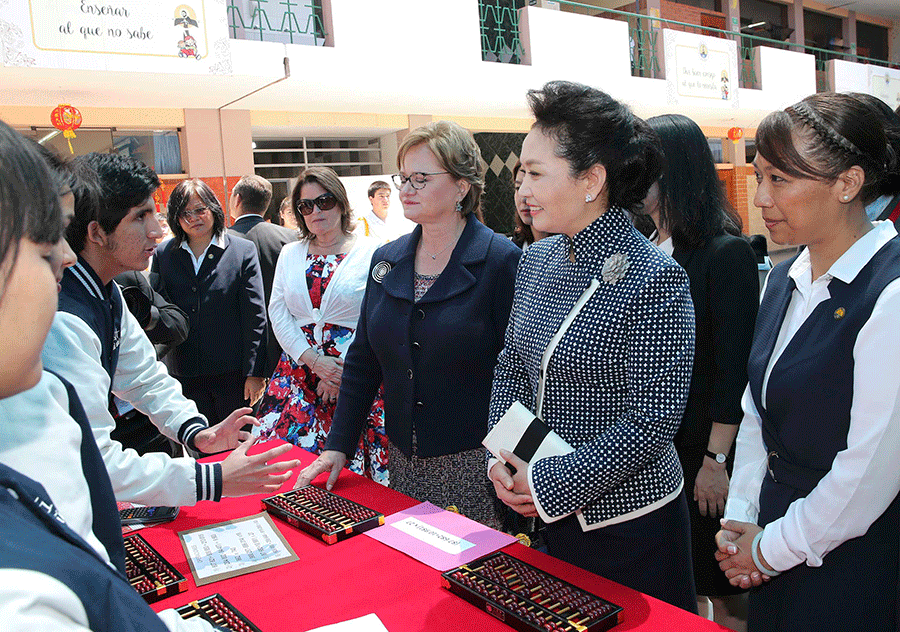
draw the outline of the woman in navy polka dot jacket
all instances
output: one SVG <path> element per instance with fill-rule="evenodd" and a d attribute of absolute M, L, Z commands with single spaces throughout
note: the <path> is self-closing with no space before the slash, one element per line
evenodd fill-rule
<path fill-rule="evenodd" d="M 490 464 L 490 475 L 499 498 L 522 515 L 538 515 L 547 522 L 548 551 L 554 556 L 695 613 L 696 607 L 690 552 L 688 516 L 681 468 L 673 443 L 687 398 L 694 350 L 694 316 L 686 272 L 646 240 L 631 224 L 625 211 L 636 209 L 661 172 L 662 160 L 653 132 L 624 106 L 597 89 L 565 82 L 552 82 L 527 95 L 536 120 L 523 145 L 521 158 L 527 174 L 520 190 L 539 230 L 561 234 L 535 243 L 521 258 L 505 346 L 496 368 L 489 423 L 492 427 L 516 399 L 534 411 L 543 353 L 581 295 L 595 278 L 600 284 L 561 339 L 547 366 L 541 416 L 575 451 L 526 463 L 511 454 L 508 459 L 517 471 L 513 476 L 501 463 Z"/>

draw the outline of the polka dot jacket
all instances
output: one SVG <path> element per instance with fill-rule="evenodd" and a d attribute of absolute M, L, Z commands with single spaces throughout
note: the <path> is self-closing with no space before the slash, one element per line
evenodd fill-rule
<path fill-rule="evenodd" d="M 514 301 L 502 353 L 495 371 L 489 423 L 491 428 L 516 399 L 533 411 L 543 351 L 593 278 L 601 283 L 558 344 L 548 365 L 542 415 L 545 422 L 576 450 L 570 454 L 545 458 L 531 465 L 529 476 L 537 505 L 543 517 L 554 520 L 581 509 L 581 526 L 587 530 L 647 513 L 678 493 L 683 485 L 682 471 L 673 443 L 686 402 L 691 375 L 694 344 L 694 318 L 687 273 L 637 232 L 621 209 L 611 209 L 571 239 L 561 234 L 535 243 L 521 258 L 516 283 Z M 575 262 L 569 260 L 570 247 L 574 250 Z"/>

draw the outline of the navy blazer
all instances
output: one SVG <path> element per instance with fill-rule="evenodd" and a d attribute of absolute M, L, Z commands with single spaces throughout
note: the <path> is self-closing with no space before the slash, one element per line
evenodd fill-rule
<path fill-rule="evenodd" d="M 189 316 L 190 332 L 186 340 L 165 357 L 172 375 L 190 377 L 240 372 L 245 376 L 265 377 L 266 352 L 265 348 L 267 319 L 259 261 L 255 245 L 248 240 L 230 237 L 226 233 L 223 237 L 225 249 L 211 245 L 196 275 L 190 254 L 171 239 L 159 246 L 151 268 L 163 278 L 171 300 Z"/>
<path fill-rule="evenodd" d="M 353 454 L 379 384 L 384 383 L 385 423 L 388 438 L 408 456 L 412 455 L 412 434 L 415 427 L 418 457 L 446 455 L 479 447 L 486 433 L 493 370 L 503 342 L 512 303 L 515 277 L 521 250 L 470 215 L 445 269 L 418 303 L 414 302 L 414 272 L 416 248 L 422 233 L 421 225 L 411 233 L 381 247 L 374 253 L 356 336 L 345 358 L 341 389 L 326 448 Z"/>
<path fill-rule="evenodd" d="M 265 304 L 269 305 L 277 260 L 284 245 L 298 240 L 298 231 L 290 229 L 267 222 L 260 215 L 245 215 L 236 219 L 232 227 L 226 232 L 230 235 L 250 240 L 256 245 L 262 276 Z M 267 329 L 267 350 L 266 375 L 271 377 L 279 361 L 282 351 L 269 322 Z"/>

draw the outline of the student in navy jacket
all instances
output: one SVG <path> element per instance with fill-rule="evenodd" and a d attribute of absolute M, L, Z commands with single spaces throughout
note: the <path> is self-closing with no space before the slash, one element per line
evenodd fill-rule
<path fill-rule="evenodd" d="M 265 385 L 267 322 L 263 283 L 256 247 L 251 241 L 226 235 L 223 209 L 208 185 L 200 179 L 181 181 L 171 193 L 168 204 L 168 222 L 175 236 L 158 247 L 152 268 L 164 280 L 171 300 L 190 317 L 189 336 L 165 358 L 171 374 L 181 382 L 185 396 L 195 401 L 200 412 L 210 418 L 218 418 L 248 401 L 251 406 L 261 397 Z"/>
<path fill-rule="evenodd" d="M 750 593 L 749 631 L 814 631 L 858 630 L 893 632 L 897 629 L 900 546 L 900 398 L 898 315 L 900 311 L 900 240 L 892 222 L 870 222 L 863 203 L 885 178 L 897 176 L 897 157 L 888 147 L 880 119 L 869 107 L 849 94 L 820 93 L 766 117 L 757 129 L 755 167 L 758 184 L 755 200 L 775 244 L 807 246 L 800 254 L 774 267 L 766 281 L 748 364 L 749 383 L 743 398 L 744 417 L 738 435 L 733 479 L 721 532 L 717 535 L 720 565 L 734 585 L 759 587 Z"/>
<path fill-rule="evenodd" d="M 483 187 L 484 162 L 471 134 L 454 123 L 437 122 L 412 131 L 397 152 L 400 174 L 394 175 L 406 216 L 421 226 L 375 251 L 355 340 L 347 353 L 337 406 L 325 452 L 300 475 L 298 485 L 330 470 L 329 488 L 349 455 L 353 454 L 378 385 L 384 381 L 385 423 L 389 444 L 390 486 L 418 499 L 441 506 L 454 505 L 466 516 L 497 527 L 497 512 L 484 474 L 485 450 L 479 446 L 486 433 L 492 374 L 508 321 L 516 269 L 521 251 L 504 236 L 495 234 L 475 217 Z"/>
<path fill-rule="evenodd" d="M 57 183 L 38 152 L 18 133 L 0 122 L 0 290 L 0 401 L 4 422 L 0 437 L 0 619 L 4 632 L 58 631 L 212 631 L 210 624 L 185 622 L 172 610 L 155 614 L 127 581 L 121 532 L 110 480 L 73 387 L 42 369 L 41 350 L 56 311 L 57 289 L 65 266 L 74 264 L 75 255 L 64 242 Z M 63 496 L 51 497 L 44 485 L 6 463 L 21 463 Z"/>

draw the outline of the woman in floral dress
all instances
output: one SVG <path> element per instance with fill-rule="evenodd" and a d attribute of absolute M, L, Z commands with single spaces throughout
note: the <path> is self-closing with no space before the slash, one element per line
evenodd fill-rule
<path fill-rule="evenodd" d="M 260 435 L 264 439 L 279 438 L 317 454 L 321 453 L 330 429 L 341 381 L 344 355 L 354 337 L 372 254 L 378 245 L 376 241 L 353 235 L 350 207 L 346 192 L 336 173 L 328 167 L 312 167 L 301 174 L 291 196 L 302 239 L 284 247 L 277 264 L 269 307 L 269 314 L 275 334 L 284 351 L 259 407 Z M 379 390 L 371 409 L 354 457 L 346 466 L 384 485 L 388 482 L 387 455 L 382 394 Z"/>

